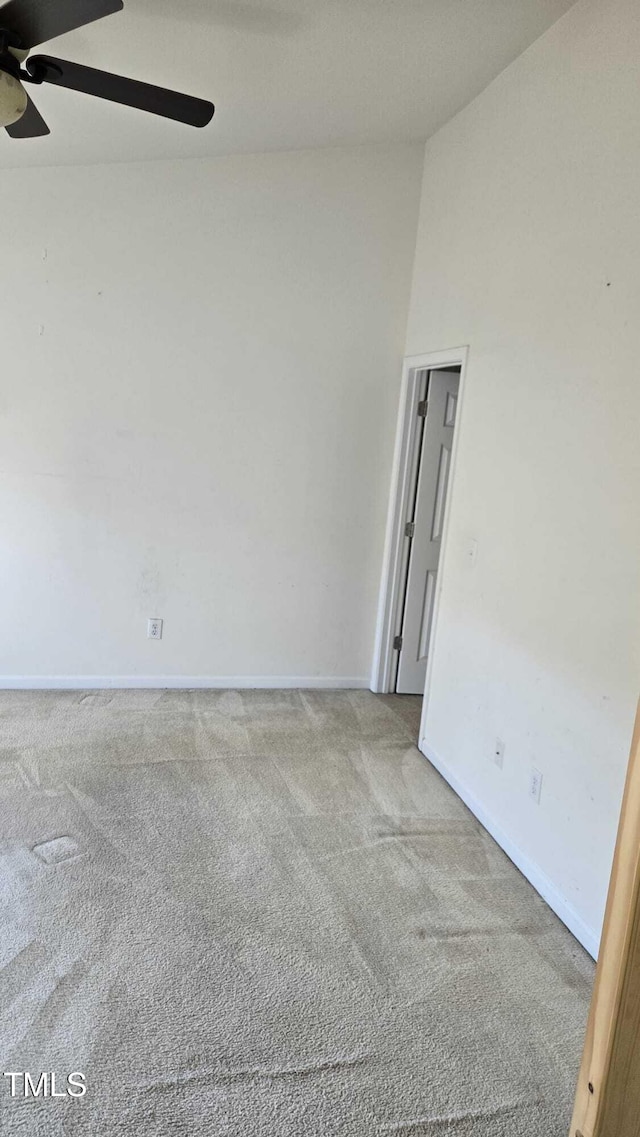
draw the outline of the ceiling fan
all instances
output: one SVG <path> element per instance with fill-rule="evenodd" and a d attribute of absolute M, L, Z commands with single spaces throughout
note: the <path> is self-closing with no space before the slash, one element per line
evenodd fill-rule
<path fill-rule="evenodd" d="M 201 99 L 45 55 L 28 56 L 35 46 L 123 9 L 123 0 L 8 0 L 0 9 L 0 124 L 12 138 L 41 137 L 51 132 L 24 88 L 23 83 L 39 84 L 50 83 L 143 110 L 196 127 L 207 126 L 214 114 L 214 105 Z"/>

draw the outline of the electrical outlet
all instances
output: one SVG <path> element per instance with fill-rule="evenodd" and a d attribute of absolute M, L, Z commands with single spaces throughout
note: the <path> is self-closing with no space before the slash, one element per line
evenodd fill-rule
<path fill-rule="evenodd" d="M 161 640 L 163 632 L 163 619 L 153 618 L 148 620 L 147 637 L 153 640 Z"/>
<path fill-rule="evenodd" d="M 529 796 L 536 804 L 540 804 L 543 775 L 539 770 L 532 766 L 530 773 L 529 790 Z"/>
<path fill-rule="evenodd" d="M 495 744 L 493 755 L 493 762 L 499 769 L 503 768 L 505 748 L 505 743 L 499 738 L 497 738 Z"/>

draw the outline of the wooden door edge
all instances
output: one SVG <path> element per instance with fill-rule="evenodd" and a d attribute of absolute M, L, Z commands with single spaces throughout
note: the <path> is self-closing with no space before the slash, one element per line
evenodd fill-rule
<path fill-rule="evenodd" d="M 607 1122 L 604 1110 L 610 1105 L 615 1088 L 611 1057 L 623 1010 L 621 997 L 630 978 L 640 988 L 640 974 L 628 975 L 632 962 L 630 952 L 634 930 L 640 917 L 640 702 L 635 723 L 604 921 L 602 937 L 570 1132 L 570 1137 L 601 1137 Z M 638 1131 L 637 1127 L 617 1137 L 636 1137 Z M 635 1058 L 640 1078 L 640 1048 Z"/>

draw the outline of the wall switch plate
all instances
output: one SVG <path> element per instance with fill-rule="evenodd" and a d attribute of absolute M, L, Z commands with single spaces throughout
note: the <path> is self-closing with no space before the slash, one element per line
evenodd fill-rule
<path fill-rule="evenodd" d="M 532 766 L 530 773 L 529 792 L 529 796 L 536 804 L 540 804 L 543 775 L 539 770 Z"/>
<path fill-rule="evenodd" d="M 495 744 L 493 756 L 493 762 L 499 769 L 503 768 L 505 748 L 505 743 L 499 738 L 497 738 Z"/>
<path fill-rule="evenodd" d="M 153 618 L 148 620 L 147 635 L 148 638 L 154 640 L 161 640 L 163 632 L 163 619 Z"/>

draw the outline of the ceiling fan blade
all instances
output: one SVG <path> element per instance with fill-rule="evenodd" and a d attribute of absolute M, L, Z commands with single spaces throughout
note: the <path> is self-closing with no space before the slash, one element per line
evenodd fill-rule
<path fill-rule="evenodd" d="M 123 9 L 123 0 L 10 0 L 0 8 L 0 27 L 15 32 L 19 36 L 23 49 L 31 48 Z"/>
<path fill-rule="evenodd" d="M 33 56 L 26 63 L 27 70 L 37 82 L 41 81 L 61 86 L 145 111 L 197 127 L 203 127 L 211 121 L 215 109 L 212 103 L 191 96 L 48 56 Z"/>
<path fill-rule="evenodd" d="M 19 139 L 41 137 L 50 134 L 51 131 L 28 95 L 27 108 L 23 116 L 15 123 L 6 127 L 7 133 L 13 138 Z"/>

